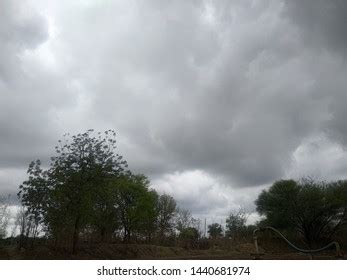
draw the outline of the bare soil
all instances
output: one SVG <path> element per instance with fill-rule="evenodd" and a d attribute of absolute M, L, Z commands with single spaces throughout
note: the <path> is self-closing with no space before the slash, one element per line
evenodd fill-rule
<path fill-rule="evenodd" d="M 35 259 L 39 260 L 56 259 L 79 259 L 83 260 L 112 259 L 176 259 L 180 260 L 189 259 L 202 260 L 206 259 L 241 260 L 257 259 L 280 260 L 303 260 L 311 259 L 311 255 L 298 253 L 292 251 L 276 250 L 268 250 L 260 249 L 262 255 L 255 255 L 253 244 L 252 243 L 241 244 L 231 249 L 213 248 L 206 250 L 185 249 L 180 247 L 169 247 L 150 245 L 126 244 L 91 244 L 80 246 L 77 255 L 72 255 L 69 248 L 55 248 L 48 246 L 36 246 L 31 249 L 19 249 L 14 246 L 9 246 L 0 248 L 0 259 Z M 329 251 L 313 256 L 313 259 L 335 259 L 335 251 Z"/>

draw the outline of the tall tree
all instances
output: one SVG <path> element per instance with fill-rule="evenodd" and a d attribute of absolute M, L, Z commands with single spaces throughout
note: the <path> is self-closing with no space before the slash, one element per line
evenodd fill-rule
<path fill-rule="evenodd" d="M 157 207 L 158 195 L 156 191 L 152 190 L 149 190 L 144 193 L 141 196 L 138 203 L 138 208 L 139 210 L 136 217 L 137 221 L 137 226 L 138 226 L 137 230 L 140 237 L 144 237 L 147 242 L 151 242 L 153 236 L 157 228 L 157 223 L 156 225 L 157 219 L 158 211 Z"/>
<path fill-rule="evenodd" d="M 239 209 L 238 211 L 234 211 L 230 212 L 226 220 L 226 229 L 225 236 L 230 237 L 234 240 L 244 231 L 246 227 L 247 215 L 243 209 Z"/>
<path fill-rule="evenodd" d="M 56 156 L 51 158 L 51 164 L 49 170 L 43 171 L 40 167 L 40 162 L 36 161 L 29 166 L 29 179 L 21 185 L 19 195 L 23 204 L 27 207 L 29 214 L 35 216 L 37 212 L 44 218 L 43 221 L 49 233 L 54 235 L 58 235 L 62 232 L 72 233 L 72 250 L 75 254 L 81 229 L 92 220 L 94 212 L 97 194 L 104 191 L 103 187 L 107 186 L 106 181 L 110 178 L 117 178 L 128 174 L 127 167 L 127 163 L 115 151 L 116 147 L 115 132 L 111 130 L 105 131 L 103 135 L 100 131 L 97 136 L 93 136 L 93 130 L 89 130 L 84 133 L 75 135 L 70 138 L 68 134 L 64 136 L 64 140 L 59 140 L 56 149 Z"/>
<path fill-rule="evenodd" d="M 4 197 L 5 196 L 0 196 L 0 239 L 5 237 L 7 232 L 7 228 L 9 219 L 9 212 L 8 208 L 9 204 L 8 202 L 8 198 Z"/>
<path fill-rule="evenodd" d="M 104 185 L 95 193 L 94 202 L 93 213 L 91 223 L 92 228 L 96 231 L 99 236 L 101 241 L 104 242 L 108 241 L 112 236 L 115 231 L 120 227 L 119 216 L 119 211 L 117 203 L 117 184 L 114 183 L 120 178 L 111 178 L 113 179 L 105 180 Z"/>
<path fill-rule="evenodd" d="M 347 198 L 346 200 L 347 185 L 346 181 L 342 181 L 329 183 L 323 182 L 315 182 L 309 179 L 304 179 L 299 182 L 291 180 L 282 180 L 274 183 L 269 190 L 265 190 L 261 193 L 256 201 L 257 211 L 266 217 L 265 222 L 269 225 L 282 229 L 293 229 L 297 231 L 302 235 L 305 242 L 310 247 L 323 239 L 329 239 L 335 234 L 342 224 L 346 222 L 346 212 Z"/>
<path fill-rule="evenodd" d="M 176 209 L 176 202 L 172 196 L 165 194 L 161 195 L 160 196 L 158 202 L 158 231 L 159 237 L 162 241 L 167 234 L 173 233 L 172 232 L 174 228 L 174 220 Z"/>
<path fill-rule="evenodd" d="M 29 237 L 35 238 L 38 234 L 39 228 L 44 222 L 45 215 L 47 214 L 49 195 L 50 190 L 49 185 L 50 180 L 48 175 L 48 171 L 42 169 L 40 160 L 37 160 L 30 163 L 27 173 L 30 177 L 19 186 L 20 190 L 18 194 L 22 202 L 22 207 L 18 214 L 20 229 L 20 242 L 19 246 L 22 247 L 25 245 L 25 240 Z"/>
<path fill-rule="evenodd" d="M 192 226 L 193 222 L 194 221 L 191 213 L 189 210 L 181 208 L 177 208 L 175 218 L 176 229 L 180 232 L 184 231 L 183 230 Z"/>
<path fill-rule="evenodd" d="M 134 175 L 130 176 L 126 176 L 119 178 L 113 182 L 116 187 L 116 205 L 119 215 L 121 229 L 123 233 L 123 242 L 129 242 L 132 237 L 143 236 L 143 235 L 148 239 L 150 239 L 155 229 L 157 196 L 156 192 L 149 189 L 149 180 L 143 175 Z"/>

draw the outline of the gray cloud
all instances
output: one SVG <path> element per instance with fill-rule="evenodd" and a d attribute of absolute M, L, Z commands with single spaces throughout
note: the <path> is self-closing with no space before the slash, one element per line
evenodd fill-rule
<path fill-rule="evenodd" d="M 31 5 L 25 1 L 1 1 L 0 16 L 0 127 L 1 134 L 0 149 L 0 168 L 26 167 L 31 160 L 41 157 L 47 158 L 53 150 L 52 141 L 56 139 L 61 132 L 57 130 L 53 112 L 62 106 L 66 109 L 74 105 L 68 98 L 72 91 L 69 87 L 70 81 L 64 77 L 64 73 L 57 73 L 47 67 L 47 59 L 49 58 L 45 52 L 49 34 L 47 19 L 38 12 L 39 8 Z"/>
<path fill-rule="evenodd" d="M 347 15 L 347 6 L 344 0 L 334 0 L 330 1 L 320 0 L 302 0 L 304 1 L 296 0 L 285 0 L 286 5 L 285 14 L 289 16 L 293 23 L 297 25 L 302 35 L 301 39 L 311 47 L 316 48 L 326 49 L 329 51 L 335 51 L 342 52 L 344 57 L 347 49 L 347 31 L 345 27 L 347 23 L 346 13 Z"/>
<path fill-rule="evenodd" d="M 32 49 L 47 39 L 47 32 L 44 18 L 37 13 L 26 10 L 31 8 L 21 1 L 10 1 L 6 0 L 0 2 L 0 53 L 1 57 L 0 72 L 0 79 L 3 84 L 13 80 L 20 70 L 18 56 L 22 52 L 27 49 Z"/>
<path fill-rule="evenodd" d="M 48 6 L 46 1 L 39 1 L 25 9 L 25 14 L 18 16 L 18 2 L 2 1 L 0 30 L 0 93 L 0 127 L 1 131 L 0 152 L 0 167 L 5 175 L 9 167 L 23 170 L 31 159 L 49 157 L 60 134 L 68 131 L 74 133 L 90 128 L 101 130 L 112 128 L 118 132 L 118 146 L 133 170 L 149 175 L 157 188 L 175 195 L 183 205 L 192 205 L 196 213 L 202 213 L 207 209 L 217 214 L 234 205 L 245 205 L 251 212 L 255 190 L 283 177 L 300 177 L 306 172 L 315 174 L 320 178 L 342 178 L 347 171 L 345 146 L 347 142 L 347 131 L 345 123 L 347 98 L 346 91 L 345 13 L 347 4 L 342 1 L 173 1 L 138 1 L 87 2 L 54 1 Z M 187 185 L 187 175 L 197 170 L 208 177 L 209 185 L 203 188 L 193 183 L 182 189 L 177 184 Z M 315 141 L 317 158 L 310 163 L 311 143 L 322 136 L 324 141 Z M 198 194 L 204 192 L 211 193 L 205 202 Z M 339 159 L 333 162 L 323 161 L 328 156 Z M 193 198 L 185 194 L 186 190 L 197 193 Z M 166 189 L 160 185 L 171 184 Z M 336 148 L 341 156 L 335 156 Z"/>

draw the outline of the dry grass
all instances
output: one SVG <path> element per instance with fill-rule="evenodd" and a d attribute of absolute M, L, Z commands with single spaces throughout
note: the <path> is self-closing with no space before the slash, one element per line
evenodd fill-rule
<path fill-rule="evenodd" d="M 87 244 L 80 246 L 78 253 L 72 256 L 69 249 L 63 247 L 57 248 L 46 246 L 37 246 L 32 249 L 20 250 L 13 246 L 10 246 L 0 249 L 0 259 L 80 259 L 84 260 L 91 259 L 97 260 L 98 259 L 253 259 L 254 247 L 252 243 L 246 243 L 238 245 L 231 249 L 224 249 L 220 247 L 213 247 L 207 250 L 185 249 L 178 247 L 169 247 L 150 245 L 122 244 Z M 261 248 L 259 249 L 263 254 L 260 258 L 265 259 L 310 259 L 310 255 L 297 253 L 289 250 L 284 250 L 267 251 Z M 334 251 L 329 251 L 322 254 L 315 255 L 313 259 L 335 259 Z"/>

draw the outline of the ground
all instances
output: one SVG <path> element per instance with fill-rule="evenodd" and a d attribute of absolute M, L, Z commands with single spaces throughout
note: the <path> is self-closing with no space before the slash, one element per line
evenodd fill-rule
<path fill-rule="evenodd" d="M 47 246 L 36 246 L 31 249 L 23 249 L 19 250 L 16 246 L 9 246 L 0 248 L 0 259 L 96 259 L 184 259 L 225 259 L 237 259 L 241 260 L 254 259 L 254 246 L 250 243 L 245 243 L 231 249 L 211 248 L 207 250 L 191 250 L 178 247 L 169 247 L 150 245 L 124 244 L 94 244 L 86 246 L 80 246 L 78 253 L 73 256 L 67 248 L 55 248 Z M 311 259 L 310 255 L 298 253 L 289 250 L 283 251 L 274 250 L 268 251 L 261 249 L 262 254 L 258 257 L 261 259 L 277 259 L 281 260 L 288 259 Z M 313 259 L 335 259 L 335 251 L 329 251 L 313 256 Z"/>

